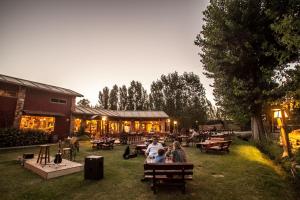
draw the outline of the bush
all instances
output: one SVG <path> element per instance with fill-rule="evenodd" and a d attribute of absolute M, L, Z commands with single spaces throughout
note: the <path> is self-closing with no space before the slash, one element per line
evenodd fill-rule
<path fill-rule="evenodd" d="M 3 128 L 5 129 L 0 129 L 0 147 L 6 147 L 21 146 L 32 145 L 43 144 L 48 143 L 51 137 L 51 134 L 45 132 L 40 130 L 32 130 L 34 129 L 28 130 L 23 130 L 11 128 Z"/>

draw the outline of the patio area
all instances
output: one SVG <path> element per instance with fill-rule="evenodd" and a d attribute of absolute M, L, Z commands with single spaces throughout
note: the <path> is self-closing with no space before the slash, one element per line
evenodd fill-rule
<path fill-rule="evenodd" d="M 148 182 L 142 182 L 144 157 L 140 155 L 136 158 L 127 160 L 123 160 L 122 155 L 126 146 L 122 145 L 116 145 L 112 151 L 92 149 L 90 142 L 80 142 L 80 151 L 76 157 L 76 161 L 80 163 L 84 163 L 84 158 L 89 155 L 99 155 L 104 156 L 104 179 L 97 181 L 84 180 L 84 176 L 82 171 L 77 173 L 57 178 L 46 180 L 24 168 L 17 161 L 17 157 L 25 153 L 31 152 L 38 153 L 39 148 L 0 151 L 0 171 L 1 169 L 0 185 L 1 199 L 170 199 L 174 200 L 179 199 L 241 199 L 245 200 L 252 199 L 296 199 L 296 195 L 291 184 L 287 181 L 285 172 L 262 154 L 253 146 L 248 143 L 235 139 L 228 154 L 201 153 L 196 147 L 189 147 L 185 148 L 188 157 L 188 161 L 194 163 L 194 170 L 193 181 L 187 181 L 186 194 L 182 194 L 180 190 L 163 188 L 155 196 L 150 189 Z M 51 156 L 54 156 L 57 150 L 57 146 L 51 146 Z"/>

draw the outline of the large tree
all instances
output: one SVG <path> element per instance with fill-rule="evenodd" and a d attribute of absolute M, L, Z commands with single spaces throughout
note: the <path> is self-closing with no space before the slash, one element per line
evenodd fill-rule
<path fill-rule="evenodd" d="M 151 83 L 151 93 L 149 98 L 150 102 L 151 108 L 155 110 L 164 110 L 170 117 L 179 121 L 179 127 L 190 127 L 195 126 L 199 123 L 206 122 L 207 116 L 208 101 L 205 96 L 205 91 L 203 86 L 198 75 L 191 73 L 186 73 L 180 75 L 176 72 L 166 75 L 162 75 L 160 79 L 156 81 Z"/>
<path fill-rule="evenodd" d="M 102 91 L 103 92 L 99 91 L 98 99 L 98 103 L 100 107 L 100 108 L 107 109 L 109 108 L 109 89 L 108 87 L 104 87 Z"/>
<path fill-rule="evenodd" d="M 111 90 L 109 94 L 109 109 L 113 110 L 117 110 L 118 108 L 118 86 L 115 84 Z"/>
<path fill-rule="evenodd" d="M 147 103 L 148 99 L 147 93 L 146 91 L 140 82 L 136 81 L 132 80 L 128 89 L 128 99 L 127 110 L 145 110 L 145 107 L 149 104 Z"/>
<path fill-rule="evenodd" d="M 159 80 L 155 82 L 154 81 L 152 82 L 150 91 L 151 91 L 150 95 L 149 96 L 149 101 L 150 109 L 153 110 L 163 110 L 164 108 L 164 95 L 162 89 L 163 89 L 163 85 L 162 81 L 159 81 Z"/>
<path fill-rule="evenodd" d="M 272 78 L 274 75 L 274 69 L 279 65 L 279 61 L 274 53 L 283 47 L 279 44 L 271 29 L 272 21 L 266 13 L 267 9 L 267 1 L 259 0 L 211 0 L 210 4 L 204 12 L 204 18 L 205 24 L 202 31 L 197 37 L 195 44 L 201 47 L 201 60 L 207 73 L 207 76 L 214 79 L 214 92 L 216 96 L 217 104 L 225 108 L 232 117 L 241 116 L 245 120 L 251 116 L 253 135 L 253 139 L 258 142 L 264 141 L 267 138 L 263 128 L 262 119 L 262 111 L 265 101 L 272 95 L 271 91 L 278 86 Z"/>
<path fill-rule="evenodd" d="M 300 57 L 299 56 L 300 50 L 299 52 L 300 44 L 300 0 L 278 0 L 274 1 L 270 0 L 266 0 L 266 4 L 268 8 L 266 13 L 270 18 L 273 22 L 271 28 L 276 36 L 277 41 L 285 47 L 279 50 L 281 51 L 273 51 L 274 55 L 276 55 L 281 64 L 285 65 L 284 64 L 292 62 L 299 62 Z"/>
<path fill-rule="evenodd" d="M 125 110 L 127 109 L 128 99 L 127 87 L 124 84 L 123 86 L 119 88 L 119 109 L 121 110 Z"/>

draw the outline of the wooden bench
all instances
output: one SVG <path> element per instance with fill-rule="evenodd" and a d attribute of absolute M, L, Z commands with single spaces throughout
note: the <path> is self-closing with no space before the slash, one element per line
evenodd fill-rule
<path fill-rule="evenodd" d="M 153 182 L 152 189 L 154 193 L 156 193 L 159 186 L 174 186 L 181 187 L 182 193 L 185 193 L 185 190 L 186 180 L 191 180 L 192 178 L 194 165 L 191 163 L 147 163 L 145 164 L 144 165 L 144 178 L 147 179 L 152 179 L 152 184 Z"/>
<path fill-rule="evenodd" d="M 227 141 L 215 141 L 208 143 L 199 143 L 198 142 L 197 147 L 200 148 L 201 152 L 203 151 L 208 152 L 210 151 L 225 152 L 229 153 L 229 148 L 232 142 L 231 140 Z"/>

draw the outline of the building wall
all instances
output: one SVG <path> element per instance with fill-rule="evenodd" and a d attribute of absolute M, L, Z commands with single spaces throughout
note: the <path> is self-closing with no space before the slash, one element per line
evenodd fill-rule
<path fill-rule="evenodd" d="M 12 126 L 14 121 L 14 117 L 17 99 L 17 97 L 9 97 L 0 95 L 0 127 L 10 127 Z M 17 94 L 18 88 L 18 86 L 16 86 L 9 84 L 0 83 L 0 90 L 3 91 L 11 91 Z"/>
<path fill-rule="evenodd" d="M 65 116 L 61 117 L 55 117 L 55 126 L 54 133 L 58 135 L 58 138 L 62 138 L 68 136 L 70 132 L 70 121 L 72 109 L 72 106 L 74 110 L 75 97 L 70 96 L 66 95 L 53 93 L 46 91 L 29 88 L 26 88 L 26 93 L 24 105 L 23 110 L 37 111 L 46 112 L 59 113 Z M 12 127 L 13 125 L 15 114 L 17 100 L 17 96 L 15 97 L 8 97 L 0 95 L 0 128 L 7 127 Z M 16 95 L 19 90 L 19 86 L 13 85 L 14 84 L 2 83 L 0 81 L 0 91 L 12 91 L 16 93 Z M 62 99 L 66 100 L 66 104 L 54 103 L 51 102 L 51 98 Z"/>
<path fill-rule="evenodd" d="M 50 92 L 38 90 L 31 89 L 27 89 L 26 93 L 26 97 L 24 106 L 24 110 L 29 110 L 40 111 L 51 112 L 60 113 L 70 117 L 71 111 L 72 97 L 61 94 L 50 93 Z M 63 99 L 67 101 L 66 104 L 55 103 L 51 103 L 51 98 Z"/>
<path fill-rule="evenodd" d="M 4 97 L 0 96 L 0 127 L 10 127 L 13 125 L 14 119 L 14 114 L 16 106 L 17 99 L 15 98 L 8 97 Z"/>
<path fill-rule="evenodd" d="M 58 135 L 58 138 L 62 138 L 67 137 L 70 133 L 70 128 L 71 108 L 74 101 L 75 97 L 73 97 L 61 94 L 51 93 L 46 91 L 42 91 L 33 89 L 27 89 L 25 102 L 24 106 L 24 110 L 39 111 L 50 112 L 59 113 L 65 115 L 62 117 L 55 117 L 55 124 L 54 133 Z M 61 99 L 66 100 L 66 104 L 56 103 L 51 102 L 51 98 Z"/>

